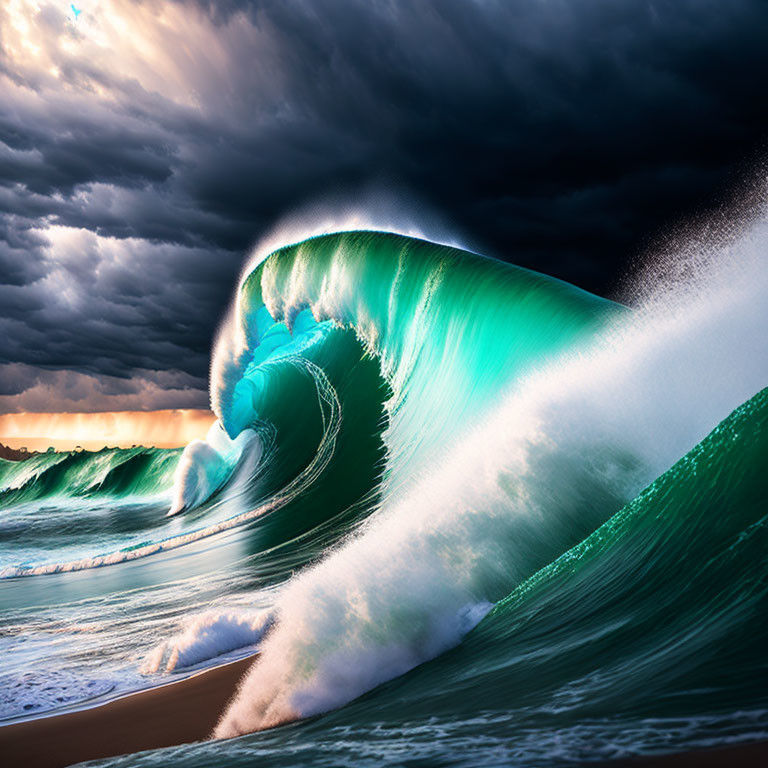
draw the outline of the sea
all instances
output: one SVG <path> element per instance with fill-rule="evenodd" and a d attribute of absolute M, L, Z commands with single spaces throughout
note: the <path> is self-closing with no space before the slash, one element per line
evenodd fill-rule
<path fill-rule="evenodd" d="M 719 234 L 672 244 L 626 279 L 619 302 L 596 296 L 568 283 L 463 249 L 393 232 L 357 229 L 310 237 L 253 256 L 236 285 L 211 358 L 210 399 L 217 419 L 206 436 L 183 449 L 137 448 L 46 452 L 20 462 L 0 461 L 0 724 L 82 709 L 257 652 L 253 665 L 209 741 L 101 761 L 114 766 L 565 766 L 765 740 L 768 731 L 768 221 L 759 216 Z"/>

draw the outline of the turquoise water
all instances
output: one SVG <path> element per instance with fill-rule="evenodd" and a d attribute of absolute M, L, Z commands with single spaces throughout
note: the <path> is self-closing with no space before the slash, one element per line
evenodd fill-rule
<path fill-rule="evenodd" d="M 768 353 L 758 331 L 768 318 L 763 226 L 759 223 L 727 248 L 714 249 L 691 270 L 659 279 L 629 309 L 548 277 L 442 245 L 384 232 L 349 232 L 313 238 L 256 258 L 244 273 L 213 353 L 210 400 L 219 419 L 207 437 L 180 451 L 141 449 L 44 455 L 19 465 L 0 461 L 0 650 L 3 659 L 0 716 L 11 719 L 89 704 L 260 649 L 259 659 L 217 728 L 216 741 L 111 761 L 134 764 L 372 764 L 551 765 L 765 738 L 768 733 L 764 620 L 767 588 L 765 482 Z"/>

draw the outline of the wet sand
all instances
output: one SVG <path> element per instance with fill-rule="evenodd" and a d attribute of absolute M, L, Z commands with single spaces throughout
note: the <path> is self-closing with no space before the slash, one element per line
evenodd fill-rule
<path fill-rule="evenodd" d="M 61 768 L 83 761 L 202 740 L 209 737 L 219 717 L 254 657 L 250 657 L 197 674 L 186 679 L 157 688 L 136 693 L 89 709 L 0 727 L 0 764 L 5 768 Z"/>
<path fill-rule="evenodd" d="M 161 687 L 141 692 L 89 709 L 0 727 L 0 764 L 5 768 L 61 768 L 80 762 L 207 739 L 245 672 L 254 660 L 252 656 Z M 603 762 L 592 766 L 603 768 L 717 768 L 721 766 L 751 768 L 768 768 L 768 742 L 758 742 L 744 745 L 668 755 Z"/>

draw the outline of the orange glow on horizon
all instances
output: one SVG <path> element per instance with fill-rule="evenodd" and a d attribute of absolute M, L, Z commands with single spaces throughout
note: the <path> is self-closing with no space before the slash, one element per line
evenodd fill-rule
<path fill-rule="evenodd" d="M 78 446 L 91 450 L 98 450 L 104 447 L 129 447 L 133 445 L 141 445 L 168 448 L 184 446 L 193 439 L 203 439 L 216 417 L 211 411 L 199 409 L 173 409 L 153 411 L 128 411 L 85 413 L 20 413 L 0 414 L 0 442 L 12 448 L 26 447 L 30 450 L 45 451 L 50 445 L 57 450 L 71 450 Z"/>

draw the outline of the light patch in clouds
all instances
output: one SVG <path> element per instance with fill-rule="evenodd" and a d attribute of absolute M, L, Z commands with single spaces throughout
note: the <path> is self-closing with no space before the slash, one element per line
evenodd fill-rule
<path fill-rule="evenodd" d="M 207 392 L 184 385 L 190 378 L 184 374 L 161 372 L 146 372 L 145 376 L 137 375 L 128 379 L 100 375 L 96 376 L 69 370 L 44 370 L 18 364 L 0 365 L 0 413 L 39 412 L 95 412 L 115 410 L 152 410 L 174 408 L 208 408 Z M 18 382 L 24 382 L 22 391 L 10 394 L 5 392 L 18 388 Z"/>
<path fill-rule="evenodd" d="M 226 24 L 214 27 L 209 16 L 195 3 L 162 2 L 158 0 L 85 0 L 77 6 L 81 13 L 75 22 L 71 8 L 60 2 L 39 2 L 35 0 L 12 0 L 0 14 L 0 35 L 5 42 L 6 65 L 21 81 L 37 90 L 53 89 L 88 94 L 96 99 L 129 105 L 132 96 L 144 98 L 153 95 L 178 106 L 199 110 L 221 107 L 232 91 L 232 78 L 235 73 L 232 51 L 245 48 L 255 50 L 268 44 L 265 33 L 244 20 L 241 14 L 231 15 Z M 146 110 L 146 104 L 136 103 L 136 110 Z"/>
<path fill-rule="evenodd" d="M 215 419 L 214 413 L 206 410 L 170 409 L 155 411 L 129 411 L 86 413 L 24 413 L 0 414 L 0 441 L 13 448 L 26 447 L 32 450 L 45 450 L 51 446 L 59 450 L 70 450 L 79 445 L 94 451 L 104 447 L 129 447 L 133 445 L 141 445 L 168 448 L 181 447 L 195 439 L 203 439 Z"/>

